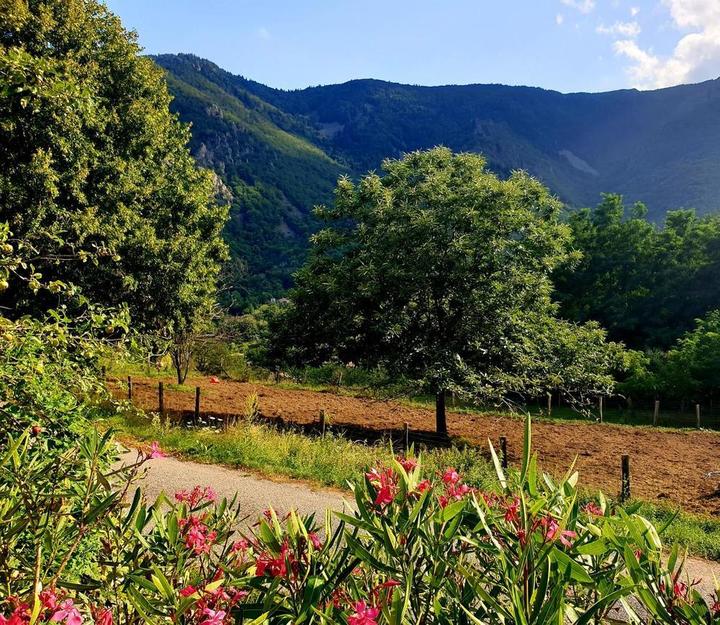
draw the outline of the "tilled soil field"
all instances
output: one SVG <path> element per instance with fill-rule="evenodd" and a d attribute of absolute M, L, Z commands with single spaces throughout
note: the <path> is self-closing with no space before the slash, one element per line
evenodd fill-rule
<path fill-rule="evenodd" d="M 684 510 L 720 515 L 720 476 L 708 477 L 707 472 L 720 471 L 720 434 L 702 431 L 670 431 L 608 424 L 536 421 L 533 426 L 533 444 L 544 469 L 554 473 L 563 473 L 577 455 L 582 484 L 615 495 L 619 491 L 621 455 L 629 453 L 631 461 L 632 495 L 646 500 L 680 505 Z M 434 427 L 434 411 L 427 409 L 407 406 L 388 400 L 349 397 L 331 393 L 285 389 L 269 385 L 223 381 L 214 384 L 204 377 L 186 381 L 190 392 L 165 388 L 165 409 L 171 415 L 191 417 L 195 399 L 192 387 L 201 386 L 201 414 L 231 419 L 243 413 L 248 395 L 257 392 L 261 415 L 269 420 L 311 429 L 318 421 L 320 412 L 324 411 L 333 430 L 345 431 L 351 439 L 373 440 L 385 435 L 400 439 L 406 422 L 416 436 L 431 435 Z M 451 413 L 447 416 L 451 436 L 485 446 L 489 437 L 495 444 L 500 436 L 507 437 L 509 462 L 517 462 L 522 449 L 523 421 L 519 418 Z M 158 410 L 158 379 L 133 378 L 133 403 L 143 409 Z M 127 385 L 116 380 L 112 385 L 119 398 L 127 395 Z M 165 379 L 166 386 L 173 380 Z"/>

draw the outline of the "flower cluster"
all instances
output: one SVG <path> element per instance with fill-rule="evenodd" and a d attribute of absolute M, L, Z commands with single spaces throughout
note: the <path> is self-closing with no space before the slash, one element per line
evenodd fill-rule
<path fill-rule="evenodd" d="M 71 599 L 62 594 L 58 593 L 53 589 L 46 589 L 39 594 L 40 608 L 37 618 L 33 619 L 32 615 L 33 611 L 32 607 L 29 603 L 21 601 L 15 597 L 7 598 L 12 610 L 8 617 L 0 615 L 0 625 L 24 625 L 34 622 L 60 623 L 66 625 L 82 625 L 83 618 L 80 612 Z M 112 625 L 112 614 L 106 610 L 99 610 L 95 622 L 99 625 Z"/>
<path fill-rule="evenodd" d="M 561 530 L 558 520 L 549 513 L 539 518 L 533 519 L 528 532 L 520 515 L 520 498 L 514 497 L 502 503 L 504 521 L 513 527 L 521 545 L 524 546 L 528 543 L 528 534 L 532 535 L 539 530 L 541 530 L 543 542 L 553 542 L 557 540 L 564 546 L 568 548 L 572 547 L 571 539 L 577 538 L 577 532 L 569 530 Z"/>
<path fill-rule="evenodd" d="M 348 625 L 377 625 L 377 619 L 381 612 L 383 606 L 390 604 L 394 588 L 401 584 L 396 580 L 390 579 L 372 588 L 365 599 L 352 599 L 343 588 L 335 588 L 330 602 L 336 609 L 349 611 L 346 618 Z"/>
<path fill-rule="evenodd" d="M 184 539 L 186 547 L 191 550 L 197 555 L 204 553 L 208 554 L 217 537 L 217 531 L 210 531 L 204 521 L 204 516 L 190 515 L 191 516 L 179 520 L 180 527 L 184 534 Z"/>
<path fill-rule="evenodd" d="M 368 481 L 375 490 L 374 506 L 378 508 L 383 508 L 393 502 L 398 493 L 398 476 L 391 468 L 381 469 L 373 468 L 365 474 Z"/>
<path fill-rule="evenodd" d="M 232 607 L 247 597 L 248 592 L 243 590 L 231 590 L 221 586 L 212 589 L 206 588 L 196 588 L 192 586 L 188 586 L 179 591 L 180 597 L 196 599 L 188 621 L 194 625 L 225 625 L 225 623 L 231 622 L 228 618 Z"/>
<path fill-rule="evenodd" d="M 183 490 L 176 492 L 174 496 L 176 501 L 180 503 L 187 503 L 191 509 L 197 507 L 202 501 L 209 503 L 216 501 L 218 495 L 210 486 L 202 487 L 198 485 L 194 487 L 191 491 Z"/>
<path fill-rule="evenodd" d="M 453 501 L 459 501 L 475 491 L 462 481 L 461 475 L 457 472 L 455 468 L 451 467 L 446 469 L 442 476 L 442 480 L 444 487 L 444 493 L 439 496 L 439 505 L 444 508 Z"/>
<path fill-rule="evenodd" d="M 289 569 L 295 576 L 297 572 L 297 561 L 294 555 L 290 549 L 287 539 L 283 543 L 278 554 L 273 554 L 265 550 L 256 557 L 256 576 L 261 577 L 267 575 L 271 577 L 286 577 Z"/>

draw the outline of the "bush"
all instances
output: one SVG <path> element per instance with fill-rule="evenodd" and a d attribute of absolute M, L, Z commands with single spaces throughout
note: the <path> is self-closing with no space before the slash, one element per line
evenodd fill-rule
<path fill-rule="evenodd" d="M 370 469 L 353 486 L 355 509 L 351 514 L 327 514 L 323 524 L 292 512 L 282 518 L 270 509 L 249 530 L 240 531 L 240 512 L 235 501 L 219 500 L 210 487 L 198 487 L 146 504 L 139 491 L 126 498 L 137 470 L 148 456 L 162 454 L 156 447 L 124 470 L 107 469 L 115 450 L 110 436 L 90 433 L 66 452 L 53 454 L 43 440 L 27 432 L 9 444 L 0 461 L 0 545 L 3 555 L 0 582 L 8 594 L 0 608 L 4 624 L 59 621 L 74 625 L 87 615 L 97 623 L 219 625 L 230 622 L 371 625 L 382 623 L 479 623 L 498 624 L 597 623 L 617 601 L 630 610 L 629 597 L 637 599 L 656 623 L 720 623 L 716 603 L 709 606 L 681 575 L 682 565 L 675 552 L 666 567 L 662 563 L 662 544 L 653 525 L 633 510 L 614 507 L 603 498 L 582 507 L 578 503 L 577 474 L 571 471 L 559 483 L 539 474 L 535 457 L 530 455 L 530 424 L 521 469 L 504 473 L 492 451 L 499 482 L 498 491 L 486 492 L 470 488 L 453 468 L 425 477 L 420 459 L 399 458 L 389 465 Z M 100 548 L 88 559 L 79 546 L 84 541 L 95 540 Z M 86 559 L 79 566 L 69 566 L 79 553 Z"/>

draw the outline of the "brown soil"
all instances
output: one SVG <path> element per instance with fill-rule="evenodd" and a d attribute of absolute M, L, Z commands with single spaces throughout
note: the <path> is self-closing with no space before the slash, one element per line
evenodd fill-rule
<path fill-rule="evenodd" d="M 678 431 L 656 430 L 646 427 L 589 423 L 536 421 L 533 426 L 533 445 L 544 469 L 554 473 L 563 473 L 576 456 L 582 484 L 614 495 L 619 492 L 621 455 L 630 454 L 633 496 L 650 501 L 678 504 L 688 511 L 720 515 L 720 477 L 705 477 L 709 471 L 720 471 L 720 434 L 702 431 Z M 214 385 L 206 378 L 188 379 L 187 386 L 201 386 L 201 413 L 223 418 L 232 418 L 243 413 L 247 396 L 256 391 L 262 416 L 279 423 L 292 424 L 305 429 L 315 429 L 322 409 L 335 430 L 343 430 L 352 439 L 373 440 L 385 435 L 400 439 L 406 422 L 418 440 L 431 435 L 434 427 L 434 411 L 427 409 L 407 406 L 393 401 L 351 397 L 323 392 L 284 389 L 268 385 L 222 381 Z M 521 419 L 499 416 L 450 413 L 448 419 L 450 435 L 484 446 L 490 437 L 495 444 L 500 436 L 506 436 L 510 463 L 517 462 L 522 451 L 523 423 Z M 133 378 L 135 405 L 150 410 L 158 410 L 158 379 Z M 165 408 L 168 413 L 190 417 L 194 407 L 194 393 L 165 388 Z M 115 383 L 114 388 L 119 396 L 126 396 L 126 385 Z"/>

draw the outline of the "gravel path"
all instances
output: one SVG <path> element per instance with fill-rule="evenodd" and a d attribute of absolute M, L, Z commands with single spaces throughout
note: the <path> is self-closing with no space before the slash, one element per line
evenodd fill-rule
<path fill-rule="evenodd" d="M 343 500 L 344 494 L 335 490 L 314 488 L 301 482 L 278 482 L 261 478 L 244 471 L 215 465 L 205 464 L 165 457 L 161 459 L 150 460 L 146 465 L 146 475 L 142 479 L 141 486 L 149 501 L 153 501 L 162 490 L 171 498 L 175 492 L 184 489 L 190 489 L 197 485 L 210 486 L 222 497 L 232 498 L 237 493 L 240 508 L 251 524 L 269 507 L 273 507 L 279 516 L 294 508 L 304 515 L 316 513 L 318 521 L 322 523 L 324 511 L 329 508 L 340 510 L 347 509 Z M 136 454 L 133 450 L 123 455 L 123 463 L 129 464 L 135 462 Z"/>
<path fill-rule="evenodd" d="M 259 477 L 246 471 L 166 457 L 161 459 L 151 460 L 146 464 L 146 473 L 140 484 L 151 501 L 163 490 L 169 496 L 182 489 L 190 489 L 196 485 L 211 486 L 221 496 L 231 498 L 237 493 L 241 509 L 247 517 L 248 524 L 252 523 L 269 507 L 273 507 L 280 516 L 293 508 L 305 515 L 314 513 L 321 524 L 326 509 L 347 510 L 348 495 L 336 490 L 316 488 L 302 482 L 275 481 Z M 714 592 L 714 578 L 720 579 L 720 562 L 688 557 L 685 571 L 690 578 L 703 580 L 698 587 L 707 598 Z M 123 463 L 133 463 L 136 458 L 136 451 L 129 451 L 122 457 Z M 616 618 L 623 623 L 622 616 L 617 613 Z"/>

